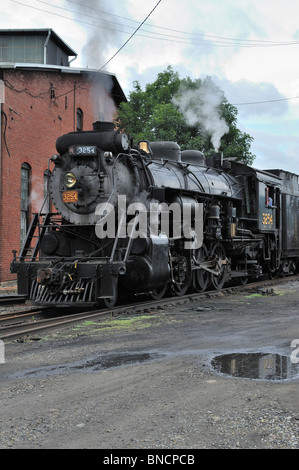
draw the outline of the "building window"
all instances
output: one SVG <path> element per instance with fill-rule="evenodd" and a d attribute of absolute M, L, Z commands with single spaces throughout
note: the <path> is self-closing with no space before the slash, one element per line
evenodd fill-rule
<path fill-rule="evenodd" d="M 26 163 L 23 163 L 21 169 L 21 247 L 25 240 L 29 222 L 29 199 L 30 177 L 30 165 Z"/>
<path fill-rule="evenodd" d="M 82 131 L 83 129 L 83 113 L 82 109 L 78 108 L 77 109 L 77 121 L 76 130 L 78 131 Z"/>

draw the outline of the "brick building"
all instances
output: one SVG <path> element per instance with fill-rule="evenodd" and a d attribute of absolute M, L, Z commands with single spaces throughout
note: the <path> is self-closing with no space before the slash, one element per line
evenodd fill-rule
<path fill-rule="evenodd" d="M 71 57 L 76 58 L 76 53 L 52 30 L 42 30 L 0 30 L 0 103 L 1 107 L 0 122 L 1 137 L 0 142 L 0 281 L 12 280 L 15 276 L 10 273 L 10 265 L 13 249 L 19 251 L 27 230 L 33 212 L 38 212 L 45 198 L 49 167 L 49 159 L 53 153 L 57 153 L 55 145 L 58 136 L 76 130 L 90 130 L 95 119 L 110 121 L 120 102 L 126 99 L 117 79 L 114 75 L 91 70 L 70 67 Z"/>

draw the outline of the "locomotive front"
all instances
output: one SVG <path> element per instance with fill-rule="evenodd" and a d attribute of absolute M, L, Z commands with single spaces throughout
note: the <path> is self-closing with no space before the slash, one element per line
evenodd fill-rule
<path fill-rule="evenodd" d="M 114 131 L 112 122 L 97 122 L 93 124 L 94 130 L 90 132 L 69 133 L 57 139 L 56 146 L 59 154 L 52 157 L 55 167 L 51 175 L 50 188 L 51 198 L 57 210 L 66 221 L 79 225 L 94 224 L 98 221 L 95 212 L 98 204 L 107 201 L 114 204 L 118 192 L 131 198 L 132 183 L 132 176 L 127 167 L 122 161 L 121 156 L 125 156 L 129 149 L 129 136 Z M 116 160 L 114 155 L 119 155 Z"/>
<path fill-rule="evenodd" d="M 18 273 L 18 293 L 27 295 L 33 302 L 40 304 L 71 305 L 75 304 L 86 305 L 97 304 L 101 298 L 109 305 L 115 301 L 119 272 L 125 273 L 125 264 L 118 254 L 121 247 L 126 251 L 127 240 L 120 239 L 116 236 L 103 239 L 99 238 L 96 228 L 107 207 L 115 207 L 115 219 L 119 216 L 117 209 L 118 196 L 122 195 L 128 204 L 134 200 L 142 182 L 130 153 L 130 142 L 129 137 L 114 130 L 112 122 L 95 122 L 92 131 L 80 132 L 72 132 L 58 138 L 56 144 L 58 154 L 51 157 L 55 167 L 51 174 L 49 187 L 52 203 L 56 212 L 35 214 L 24 245 L 17 259 L 16 255 L 11 265 L 11 271 Z M 97 210 L 98 206 L 103 208 L 100 215 Z M 35 238 L 39 241 L 34 245 Z"/>

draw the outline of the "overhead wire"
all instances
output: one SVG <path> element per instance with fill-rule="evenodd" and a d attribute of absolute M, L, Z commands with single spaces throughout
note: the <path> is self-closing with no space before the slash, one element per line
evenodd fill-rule
<path fill-rule="evenodd" d="M 201 33 L 192 33 L 158 26 L 150 25 L 156 28 L 170 31 L 182 34 L 187 34 L 191 36 L 199 36 L 203 39 L 208 38 L 216 38 L 218 41 L 206 41 L 202 43 L 195 43 L 192 37 L 190 38 L 193 42 L 175 40 L 183 38 L 152 32 L 149 33 L 153 34 L 160 34 L 160 36 L 147 36 L 139 33 L 138 36 L 147 37 L 147 38 L 165 40 L 187 44 L 195 44 L 219 46 L 258 47 L 270 47 L 277 46 L 298 45 L 299 41 L 280 41 L 254 40 L 235 38 L 231 38 L 220 36 L 203 34 Z M 88 6 L 72 0 L 67 0 L 71 3 L 86 7 L 92 10 L 112 16 L 124 19 L 139 24 L 139 25 L 125 42 L 107 62 L 100 68 L 96 71 L 101 71 L 125 46 L 138 32 L 146 22 L 156 8 L 160 4 L 161 0 L 159 0 L 152 10 L 140 24 L 134 20 Z M 251 105 L 258 104 L 263 104 L 298 99 L 299 97 L 291 97 L 287 98 L 260 101 L 232 103 L 233 106 Z M 9 0 L 15 3 L 51 14 L 57 16 L 73 21 L 73 19 L 62 15 L 44 10 L 34 6 L 25 4 L 16 0 Z M 97 25 L 80 20 L 75 20 L 81 23 L 91 25 L 100 28 L 107 29 L 128 34 L 128 32 L 105 26 Z M 74 13 L 79 13 L 74 11 L 53 5 L 50 3 L 43 0 L 36 0 L 40 3 L 45 4 Z M 130 26 L 121 24 L 106 20 L 98 19 L 96 20 L 111 24 L 115 24 L 119 26 L 131 28 Z M 81 12 L 80 15 L 94 18 L 95 17 Z M 231 42 L 224 42 L 226 41 L 233 41 Z"/>
<path fill-rule="evenodd" d="M 153 31 L 141 30 L 149 34 L 143 34 L 139 33 L 138 36 L 147 38 L 174 42 L 183 44 L 225 47 L 272 47 L 298 45 L 299 41 L 274 41 L 234 38 L 198 33 L 193 33 L 151 25 L 149 26 L 191 36 L 186 38 L 161 33 L 157 33 Z M 73 14 L 80 14 L 82 16 L 91 17 L 97 21 L 101 21 L 110 25 L 113 24 L 119 27 L 132 29 L 132 26 L 122 24 L 94 17 L 86 13 L 75 11 L 54 5 L 48 2 L 37 0 L 40 3 L 46 4 L 52 7 L 61 9 L 69 12 Z M 80 19 L 76 19 L 77 22 L 99 28 L 106 29 L 126 34 L 130 34 L 129 32 L 113 27 L 91 23 Z M 73 19 L 66 16 L 26 4 L 16 0 L 10 0 L 10 1 L 21 5 L 66 19 L 73 21 Z M 89 8 L 102 13 L 109 13 L 90 7 Z M 136 29 L 139 30 L 145 24 L 146 20 Z M 71 2 L 82 6 L 84 6 L 77 2 Z M 196 41 L 197 37 L 202 39 L 200 41 Z M 122 17 L 121 18 L 128 20 L 128 18 Z M 152 34 L 156 34 L 156 36 L 152 36 Z"/>
<path fill-rule="evenodd" d="M 236 38 L 226 37 L 201 33 L 196 33 L 188 31 L 184 31 L 171 28 L 168 28 L 164 26 L 153 25 L 146 22 L 146 25 L 154 28 L 159 29 L 165 30 L 182 34 L 192 36 L 196 36 L 212 38 L 227 40 L 234 41 L 243 41 L 249 43 L 264 43 L 280 45 L 283 44 L 297 44 L 297 41 L 276 41 L 256 39 L 250 39 Z M 83 6 L 94 11 L 126 20 L 135 23 L 139 23 L 139 22 L 130 18 L 125 17 L 92 7 L 88 5 L 77 2 L 73 0 L 67 0 L 68 2 L 76 5 Z M 37 0 L 38 2 L 43 3 L 48 3 L 42 0 Z"/>
<path fill-rule="evenodd" d="M 298 41 L 276 41 L 256 39 L 251 39 L 235 38 L 213 35 L 206 34 L 202 33 L 194 33 L 189 31 L 185 31 L 168 28 L 156 25 L 151 25 L 145 21 L 144 24 L 153 28 L 165 30 L 191 36 L 198 36 L 204 38 L 214 38 L 226 41 L 244 42 L 244 45 L 251 44 L 260 43 L 260 45 L 285 45 L 298 44 Z M 96 12 L 101 13 L 123 19 L 135 23 L 139 23 L 138 21 L 102 10 L 71 0 L 67 0 L 68 2 L 82 7 L 87 8 Z M 54 5 L 50 3 L 43 0 L 36 0 L 37 2 L 48 5 L 74 13 L 78 13 L 78 12 Z M 110 23 L 115 24 L 119 26 L 129 27 L 130 26 L 102 19 L 98 19 L 101 21 Z M 80 12 L 82 15 L 94 18 L 94 16 L 89 15 L 86 13 Z M 148 32 L 152 34 L 162 34 L 160 33 L 156 33 L 153 31 L 142 30 L 145 32 Z M 178 36 L 172 36 L 163 34 L 163 36 L 168 36 L 174 38 Z"/>
<path fill-rule="evenodd" d="M 294 99 L 299 99 L 299 96 L 294 96 L 296 97 L 288 97 L 284 98 L 267 100 L 261 101 L 246 102 L 236 103 L 232 103 L 233 106 L 249 105 L 262 104 L 277 102 L 293 100 Z"/>
<path fill-rule="evenodd" d="M 124 44 L 120 47 L 112 57 L 99 69 L 97 70 L 100 71 L 116 56 L 125 46 L 133 37 L 142 26 L 145 22 L 152 14 L 161 2 L 163 0 L 158 0 L 158 1 L 154 7 L 146 17 L 143 21 L 137 28 Z"/>
<path fill-rule="evenodd" d="M 65 19 L 72 21 L 75 19 L 67 17 L 63 15 L 39 8 L 31 5 L 25 4 L 19 1 L 15 0 L 9 0 L 12 2 L 26 7 L 46 13 Z M 94 26 L 99 27 L 103 29 L 106 29 L 116 31 L 115 29 L 104 26 L 99 26 L 92 23 L 77 19 L 75 21 L 79 23 L 85 24 L 89 26 Z M 121 32 L 125 32 L 123 31 L 118 31 Z"/>
<path fill-rule="evenodd" d="M 276 45 L 285 44 L 297 44 L 297 41 L 276 41 L 257 39 L 252 39 L 234 38 L 200 33 L 179 30 L 171 28 L 168 28 L 164 26 L 154 25 L 149 23 L 145 23 L 146 25 L 156 29 L 159 29 L 178 33 L 191 36 L 195 36 L 215 38 L 219 39 L 235 41 L 242 41 L 250 43 L 261 43 L 278 44 Z M 139 23 L 139 21 L 119 15 L 106 11 L 95 8 L 88 5 L 77 2 L 73 0 L 66 0 L 70 3 L 77 5 L 82 6 L 91 10 L 111 16 L 123 19 L 133 23 Z M 42 0 L 36 0 L 40 3 L 44 3 L 51 5 L 50 4 Z"/>
<path fill-rule="evenodd" d="M 148 26 L 155 28 L 169 31 L 186 35 L 191 36 L 190 40 L 193 37 L 210 38 L 214 38 L 218 41 L 214 41 L 216 42 L 231 41 L 239 43 L 240 42 L 244 42 L 244 45 L 254 45 L 259 43 L 259 45 L 281 45 L 298 44 L 298 41 L 273 41 L 267 40 L 235 38 L 213 35 L 206 34 L 202 33 L 196 33 L 178 30 L 159 26 L 153 25 L 146 23 L 147 18 L 146 20 L 142 22 L 142 25 L 146 24 Z M 104 14 L 113 16 L 129 21 L 140 24 L 138 21 L 129 19 L 129 18 L 117 15 L 83 4 L 79 2 L 75 2 L 71 0 L 66 0 L 81 7 L 87 8 L 93 11 Z M 55 5 L 46 1 L 42 0 L 36 0 L 37 2 L 51 6 L 55 8 L 67 11 L 75 14 L 79 12 Z M 129 28 L 133 28 L 132 26 L 126 25 L 112 21 L 100 18 L 96 20 L 106 23 L 114 24 L 118 26 Z M 143 29 L 143 31 L 152 34 L 158 34 L 161 36 L 177 39 L 184 39 L 177 36 L 154 32 Z M 80 15 L 81 15 L 95 19 L 94 15 L 90 15 L 81 11 L 80 11 Z M 163 37 L 159 38 L 163 40 Z M 229 43 L 223 43 L 226 44 L 231 44 Z"/>
<path fill-rule="evenodd" d="M 159 0 L 146 17 L 135 30 L 131 35 L 125 42 L 115 53 L 102 67 L 97 70 L 99 72 L 118 54 L 133 37 L 142 26 L 145 22 L 152 14 L 161 2 L 163 0 Z M 21 92 L 25 91 L 30 94 L 31 94 L 27 89 L 21 90 L 22 91 L 17 90 L 12 87 L 13 91 L 16 91 Z M 66 92 L 61 95 L 58 96 L 61 96 L 66 95 L 72 91 L 72 88 L 71 90 Z M 31 95 L 31 96 L 36 97 L 40 97 L 40 95 L 45 94 L 48 92 L 43 92 L 42 94 L 41 92 L 39 96 L 35 96 Z M 10 1 L 14 1 L 16 0 L 12 0 Z M 16 2 L 14 3 L 18 3 L 20 2 Z"/>

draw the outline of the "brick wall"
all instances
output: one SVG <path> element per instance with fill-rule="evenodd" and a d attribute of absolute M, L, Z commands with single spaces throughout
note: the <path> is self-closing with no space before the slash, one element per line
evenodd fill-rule
<path fill-rule="evenodd" d="M 90 130 L 94 121 L 99 119 L 111 121 L 112 115 L 116 108 L 107 91 L 109 85 L 98 82 L 101 78 L 89 80 L 87 76 L 57 71 L 33 71 L 9 69 L 4 69 L 0 77 L 3 81 L 5 86 L 5 101 L 2 105 L 1 122 L 1 177 L 0 200 L 0 281 L 12 280 L 16 277 L 10 273 L 10 263 L 12 259 L 12 250 L 16 249 L 19 253 L 20 245 L 20 230 L 21 210 L 20 206 L 21 184 L 21 166 L 24 162 L 30 165 L 30 214 L 38 211 L 43 201 L 43 184 L 44 172 L 48 167 L 48 160 L 53 153 L 57 153 L 55 146 L 56 140 L 60 135 L 76 130 L 76 114 L 77 108 L 81 108 L 83 112 L 83 130 Z"/>

